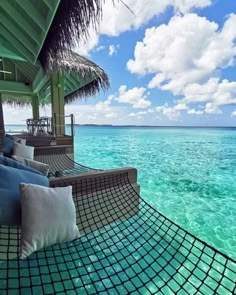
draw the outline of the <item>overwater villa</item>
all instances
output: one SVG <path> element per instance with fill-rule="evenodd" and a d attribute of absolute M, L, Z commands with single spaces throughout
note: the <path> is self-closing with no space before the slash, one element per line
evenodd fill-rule
<path fill-rule="evenodd" d="M 0 294 L 122 294 L 225 294 L 236 294 L 236 262 L 227 256 L 185 230 L 151 207 L 139 194 L 136 169 L 129 167 L 103 171 L 83 166 L 74 161 L 73 124 L 73 114 L 69 114 L 71 122 L 71 132 L 66 134 L 64 105 L 76 99 L 94 94 L 109 87 L 109 81 L 105 71 L 93 62 L 73 51 L 74 43 L 88 36 L 86 31 L 91 24 L 96 26 L 101 16 L 103 1 L 67 0 L 1 0 L 0 5 L 0 144 L 1 148 L 0 163 Z M 27 123 L 28 132 L 12 136 L 5 133 L 2 104 L 32 105 L 32 118 L 28 118 Z M 39 106 L 43 104 L 51 104 L 52 113 L 50 118 L 39 117 Z"/>

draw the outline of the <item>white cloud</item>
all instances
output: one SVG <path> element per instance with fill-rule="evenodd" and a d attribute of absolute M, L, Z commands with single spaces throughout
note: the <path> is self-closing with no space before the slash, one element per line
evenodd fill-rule
<path fill-rule="evenodd" d="M 189 114 L 197 115 L 201 115 L 205 112 L 201 110 L 190 109 L 186 112 Z"/>
<path fill-rule="evenodd" d="M 208 6 L 212 4 L 213 0 L 148 0 L 148 6 L 147 4 L 147 0 L 125 0 L 125 4 L 131 9 L 133 13 L 120 1 L 114 5 L 112 1 L 106 1 L 103 6 L 103 17 L 100 24 L 98 28 L 98 34 L 93 29 L 89 29 L 90 34 L 87 42 L 80 42 L 80 44 L 76 46 L 77 50 L 80 54 L 87 55 L 89 51 L 93 49 L 98 44 L 99 38 L 99 34 L 102 34 L 110 36 L 117 36 L 122 33 L 126 31 L 138 29 L 141 26 L 148 23 L 153 17 L 164 13 L 168 6 L 172 6 L 177 12 L 186 13 L 193 10 L 195 8 L 202 8 Z"/>
<path fill-rule="evenodd" d="M 97 47 L 96 47 L 95 51 L 99 52 L 100 51 L 104 50 L 105 48 L 106 47 L 102 45 Z"/>
<path fill-rule="evenodd" d="M 209 114 L 220 114 L 223 112 L 217 107 L 219 106 L 213 105 L 215 104 L 209 102 L 209 103 L 206 104 L 205 108 L 205 112 Z"/>
<path fill-rule="evenodd" d="M 123 85 L 119 87 L 119 92 L 118 96 L 114 97 L 114 101 L 115 100 L 121 103 L 127 103 L 132 105 L 134 109 L 135 108 L 146 108 L 150 106 L 151 104 L 152 103 L 148 100 L 147 99 L 148 94 L 145 94 L 146 88 L 143 87 L 139 88 L 135 87 L 131 89 L 127 89 L 127 85 Z"/>
<path fill-rule="evenodd" d="M 225 79 L 220 82 L 219 78 L 210 78 L 206 83 L 202 84 L 194 83 L 187 85 L 183 91 L 184 97 L 184 99 L 177 101 L 180 103 L 202 102 L 206 102 L 209 101 L 214 102 L 214 104 L 219 106 L 222 105 L 231 104 L 235 104 L 236 102 L 236 82 L 231 82 Z"/>
<path fill-rule="evenodd" d="M 86 40 L 81 40 L 81 41 L 77 43 L 74 49 L 76 52 L 84 56 L 88 56 L 90 51 L 96 47 L 99 41 L 99 35 L 93 30 L 95 29 L 90 28 L 89 30 L 88 28 L 89 35 L 88 39 L 85 41 Z M 100 49 L 104 47 L 103 46 L 99 46 Z"/>
<path fill-rule="evenodd" d="M 104 116 L 107 118 L 117 118 L 118 114 L 113 112 L 111 113 L 109 113 Z"/>
<path fill-rule="evenodd" d="M 184 103 L 180 103 L 176 105 L 175 105 L 174 109 L 180 111 L 187 110 L 190 108 Z"/>
<path fill-rule="evenodd" d="M 176 94 L 182 94 L 184 88 L 191 83 L 201 82 L 203 79 L 207 80 L 214 73 L 216 69 L 232 65 L 234 56 L 236 53 L 236 48 L 233 41 L 236 37 L 236 30 L 228 35 L 226 28 L 231 31 L 236 25 L 236 15 L 231 15 L 226 21 L 222 30 L 218 32 L 218 24 L 208 21 L 205 17 L 201 17 L 195 14 L 186 14 L 186 15 L 173 17 L 168 24 L 150 28 L 146 30 L 145 36 L 142 42 L 137 42 L 134 54 L 134 60 L 129 60 L 127 64 L 128 69 L 133 73 L 137 73 L 142 75 L 148 73 L 153 73 L 157 75 L 148 83 L 150 88 L 158 87 L 165 90 L 169 90 Z"/>
<path fill-rule="evenodd" d="M 176 110 L 180 110 L 181 104 L 185 104 L 187 110 L 189 104 L 196 102 L 212 102 L 206 108 L 206 113 L 220 113 L 219 108 L 214 106 L 236 103 L 236 81 L 220 80 L 220 70 L 233 65 L 236 54 L 236 46 L 235 42 L 236 38 L 236 14 L 229 15 L 220 31 L 216 22 L 211 22 L 205 18 L 192 13 L 181 16 L 176 16 L 172 18 L 168 24 L 150 28 L 146 30 L 145 36 L 142 42 L 137 42 L 134 53 L 134 58 L 128 61 L 127 66 L 131 73 L 136 73 L 143 75 L 150 73 L 155 75 L 149 83 L 148 88 L 158 88 L 162 90 L 169 90 L 175 95 L 184 96 L 177 103 Z"/>
<path fill-rule="evenodd" d="M 236 116 L 236 110 L 232 112 L 231 116 Z"/>
<path fill-rule="evenodd" d="M 108 100 L 98 102 L 95 106 L 96 110 L 101 111 L 99 110 L 108 111 L 110 110 L 110 106 L 113 99 L 113 96 L 111 95 L 106 99 Z"/>
<path fill-rule="evenodd" d="M 109 56 L 112 56 L 117 53 L 119 47 L 119 43 L 118 45 L 111 44 L 109 47 L 109 54 L 108 52 Z"/>
<path fill-rule="evenodd" d="M 178 121 L 180 117 L 180 115 L 181 115 L 179 111 L 178 111 L 173 107 L 169 107 L 168 104 L 164 104 L 166 105 L 156 107 L 156 111 L 163 114 L 165 116 L 170 120 L 173 121 Z"/>
<path fill-rule="evenodd" d="M 113 36 L 116 36 L 125 31 L 138 28 L 142 25 L 146 23 L 155 16 L 160 14 L 164 12 L 170 6 L 174 7 L 178 12 L 185 13 L 192 10 L 194 8 L 202 8 L 208 6 L 212 3 L 212 0 L 153 0 L 149 0 L 147 6 L 147 0 L 126 0 L 125 3 L 132 11 L 133 13 L 130 12 L 121 1 L 114 6 L 112 1 L 106 1 L 103 12 L 103 19 L 100 26 L 100 33 Z"/>
<path fill-rule="evenodd" d="M 109 55 L 112 56 L 115 52 L 115 46 L 113 44 L 109 46 Z"/>

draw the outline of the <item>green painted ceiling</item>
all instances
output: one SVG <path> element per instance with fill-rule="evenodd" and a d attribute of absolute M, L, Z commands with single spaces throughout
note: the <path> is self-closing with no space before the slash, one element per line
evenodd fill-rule
<path fill-rule="evenodd" d="M 27 61 L 32 64 L 35 64 L 53 19 L 60 1 L 61 0 L 0 0 L 0 56 L 14 59 Z"/>
<path fill-rule="evenodd" d="M 43 71 L 38 58 L 46 37 L 56 13 L 59 5 L 62 0 L 0 0 L 0 92 L 6 96 L 10 97 L 19 96 L 18 100 L 23 103 L 29 101 L 25 97 L 30 97 L 37 93 L 42 103 L 49 103 L 51 94 L 50 87 L 50 77 Z M 95 79 L 94 75 L 84 80 L 80 74 L 78 68 L 73 67 L 73 70 L 64 75 L 64 93 L 65 97 L 91 82 Z M 74 59 L 70 62 L 74 63 Z"/>
<path fill-rule="evenodd" d="M 11 95 L 9 96 L 4 96 L 7 100 L 12 99 L 12 95 L 19 95 L 17 101 L 23 103 L 24 101 L 28 102 L 25 96 L 30 96 L 34 93 L 37 93 L 39 95 L 41 103 L 50 103 L 51 99 L 51 95 L 50 86 L 49 76 L 43 73 L 42 67 L 38 65 L 33 65 L 23 61 L 16 60 L 0 57 L 0 91 L 1 93 Z M 76 73 L 64 74 L 64 90 L 65 96 L 86 85 L 89 81 L 83 81 L 80 76 Z M 7 71 L 8 73 L 2 72 L 1 71 Z"/>

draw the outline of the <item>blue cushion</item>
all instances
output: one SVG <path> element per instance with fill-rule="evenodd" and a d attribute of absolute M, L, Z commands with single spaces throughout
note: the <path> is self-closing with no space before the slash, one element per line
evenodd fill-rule
<path fill-rule="evenodd" d="M 9 134 L 6 133 L 5 136 L 6 137 L 13 140 L 13 136 Z"/>
<path fill-rule="evenodd" d="M 13 190 L 2 188 L 0 188 L 0 224 L 3 225 L 17 225 L 21 224 L 21 204 L 19 196 Z"/>
<path fill-rule="evenodd" d="M 5 137 L 4 136 L 3 141 L 2 151 L 4 155 L 10 157 L 12 155 L 14 146 L 14 141 L 11 139 L 7 137 Z"/>
<path fill-rule="evenodd" d="M 38 174 L 42 175 L 43 174 L 39 171 L 28 166 L 24 165 L 17 161 L 13 159 L 7 157 L 1 156 L 0 157 L 0 164 L 2 164 L 2 165 L 11 167 L 21 169 L 32 172 Z"/>
<path fill-rule="evenodd" d="M 36 184 L 44 186 L 49 186 L 48 177 L 28 171 L 20 169 L 14 168 L 8 166 L 0 165 L 0 209 L 1 207 L 0 214 L 0 224 L 5 225 L 21 225 L 21 206 L 19 184 L 22 183 L 29 183 Z"/>

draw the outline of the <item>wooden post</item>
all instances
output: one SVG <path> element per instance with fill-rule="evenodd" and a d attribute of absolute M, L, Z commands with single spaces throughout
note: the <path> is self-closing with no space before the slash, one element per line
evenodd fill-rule
<path fill-rule="evenodd" d="M 39 98 L 37 94 L 34 94 L 32 97 L 32 108 L 33 118 L 34 120 L 38 120 L 39 118 Z"/>
<path fill-rule="evenodd" d="M 2 96 L 0 92 L 0 154 L 1 154 L 3 143 L 3 138 L 5 134 L 4 121 L 3 115 L 2 100 Z"/>
<path fill-rule="evenodd" d="M 52 118 L 54 118 L 54 130 L 55 136 L 64 136 L 65 134 L 65 121 L 64 100 L 64 79 L 62 74 L 60 73 L 53 73 L 51 76 L 51 93 L 52 113 Z"/>

